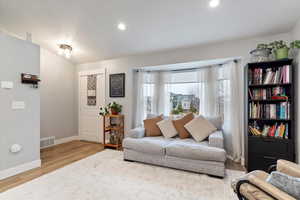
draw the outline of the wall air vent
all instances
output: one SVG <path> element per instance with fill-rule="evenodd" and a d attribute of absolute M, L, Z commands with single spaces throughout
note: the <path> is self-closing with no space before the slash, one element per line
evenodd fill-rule
<path fill-rule="evenodd" d="M 55 136 L 50 136 L 52 137 L 42 138 L 41 137 L 40 143 L 40 147 L 41 149 L 52 146 L 55 144 Z"/>

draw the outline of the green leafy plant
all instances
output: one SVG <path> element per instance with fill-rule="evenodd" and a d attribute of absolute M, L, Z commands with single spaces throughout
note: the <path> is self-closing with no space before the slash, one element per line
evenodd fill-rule
<path fill-rule="evenodd" d="M 110 113 L 114 114 L 121 113 L 122 111 L 122 105 L 119 104 L 115 102 L 111 102 L 113 103 L 109 103 L 107 106 L 103 107 L 100 107 L 100 111 L 99 115 L 103 116 L 108 114 Z"/>
<path fill-rule="evenodd" d="M 262 43 L 257 45 L 257 49 L 260 50 L 268 49 L 269 47 L 269 45 L 268 44 L 264 44 Z"/>
<path fill-rule="evenodd" d="M 176 115 L 180 114 L 180 113 L 177 109 L 173 109 L 171 112 L 171 114 Z"/>
<path fill-rule="evenodd" d="M 196 108 L 192 105 L 191 104 L 190 111 L 191 112 L 195 114 L 198 112 Z"/>
<path fill-rule="evenodd" d="M 277 49 L 282 49 L 286 48 L 284 49 L 289 49 L 289 48 L 286 42 L 282 40 L 278 41 L 275 41 L 269 44 L 268 47 L 269 48 L 273 50 L 274 51 L 279 50 Z"/>
<path fill-rule="evenodd" d="M 175 115 L 182 114 L 184 111 L 181 103 L 179 104 L 178 104 L 176 108 L 171 111 L 172 114 Z"/>
<path fill-rule="evenodd" d="M 257 49 L 261 50 L 266 49 L 270 49 L 274 51 L 276 51 L 276 50 L 285 48 L 290 49 L 300 49 L 300 40 L 296 40 L 291 42 L 289 46 L 286 44 L 288 43 L 282 40 L 278 40 L 280 41 L 275 41 L 271 43 L 267 44 L 263 43 L 261 43 L 257 45 Z"/>
<path fill-rule="evenodd" d="M 122 111 L 122 105 L 119 104 L 115 102 L 111 103 L 110 104 L 109 102 L 108 107 L 111 111 L 112 113 L 116 112 L 114 113 L 121 113 Z"/>
<path fill-rule="evenodd" d="M 104 116 L 108 114 L 109 114 L 109 110 L 108 110 L 107 106 L 105 107 L 100 107 L 100 111 L 99 115 Z"/>
<path fill-rule="evenodd" d="M 296 40 L 290 43 L 290 48 L 293 49 L 300 49 L 300 40 Z"/>

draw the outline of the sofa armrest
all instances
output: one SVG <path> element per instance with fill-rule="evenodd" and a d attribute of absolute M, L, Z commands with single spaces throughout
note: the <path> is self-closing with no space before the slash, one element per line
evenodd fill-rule
<path fill-rule="evenodd" d="M 248 181 L 252 184 L 260 189 L 270 195 L 274 198 L 280 200 L 297 200 L 286 193 L 280 190 L 274 186 L 267 182 L 258 178 L 253 175 L 251 175 L 248 177 Z"/>
<path fill-rule="evenodd" d="M 222 148 L 223 150 L 224 146 L 224 139 L 222 131 L 216 131 L 210 135 L 208 139 L 209 141 L 209 146 L 213 147 Z"/>
<path fill-rule="evenodd" d="M 295 177 L 300 178 L 300 165 L 294 163 L 289 161 L 283 160 L 278 160 L 277 163 L 277 168 L 276 170 L 280 172 L 288 175 L 291 176 Z"/>
<path fill-rule="evenodd" d="M 129 138 L 127 137 L 134 138 L 141 138 L 145 136 L 145 129 L 142 127 L 137 127 L 139 128 L 135 128 L 130 130 L 125 134 L 125 138 Z"/>

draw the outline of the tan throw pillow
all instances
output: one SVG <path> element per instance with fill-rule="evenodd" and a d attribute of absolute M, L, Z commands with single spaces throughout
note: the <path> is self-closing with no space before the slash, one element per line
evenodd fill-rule
<path fill-rule="evenodd" d="M 157 124 L 160 129 L 162 133 L 165 138 L 171 138 L 177 135 L 177 130 L 176 130 L 172 121 L 173 120 L 163 120 L 157 123 Z"/>
<path fill-rule="evenodd" d="M 185 125 L 189 122 L 194 119 L 194 114 L 192 113 L 190 113 L 186 115 L 182 118 L 178 120 L 173 120 L 173 123 L 178 133 L 180 138 L 182 139 L 189 138 L 190 136 L 189 132 L 185 129 L 184 125 Z"/>
<path fill-rule="evenodd" d="M 158 117 L 147 119 L 144 120 L 145 135 L 148 137 L 153 136 L 161 136 L 162 134 L 158 126 L 157 127 L 157 123 L 163 120 L 163 117 L 162 116 L 158 116 Z"/>
<path fill-rule="evenodd" d="M 195 118 L 184 126 L 189 132 L 192 136 L 197 142 L 200 142 L 207 138 L 210 134 L 217 130 L 217 128 L 210 122 L 203 117 L 202 116 L 198 116 L 200 117 Z"/>

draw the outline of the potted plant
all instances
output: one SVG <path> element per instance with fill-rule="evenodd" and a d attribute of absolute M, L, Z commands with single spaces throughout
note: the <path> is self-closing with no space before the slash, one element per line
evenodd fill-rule
<path fill-rule="evenodd" d="M 269 44 L 269 48 L 271 48 L 273 50 L 275 57 L 278 61 L 278 59 L 283 59 L 288 58 L 289 52 L 289 48 L 286 43 L 286 42 L 281 40 L 279 41 L 275 41 Z"/>
<path fill-rule="evenodd" d="M 258 44 L 256 49 L 250 52 L 251 56 L 252 56 L 251 59 L 252 62 L 260 62 L 269 61 L 269 58 L 272 52 L 272 49 L 270 49 L 268 44 Z"/>
<path fill-rule="evenodd" d="M 290 45 L 291 52 L 290 53 L 291 57 L 296 57 L 299 51 L 300 47 L 300 40 L 294 40 L 296 41 L 292 41 L 290 44 Z"/>
<path fill-rule="evenodd" d="M 115 103 L 117 102 L 111 102 L 113 103 L 109 103 L 107 106 L 103 107 L 100 107 L 100 111 L 99 115 L 104 116 L 110 113 L 114 115 L 116 115 L 122 112 L 122 105 Z"/>
<path fill-rule="evenodd" d="M 108 106 L 110 108 L 111 114 L 116 115 L 120 113 L 121 111 L 122 113 L 122 105 L 118 104 L 115 102 L 111 103 L 109 103 Z"/>

